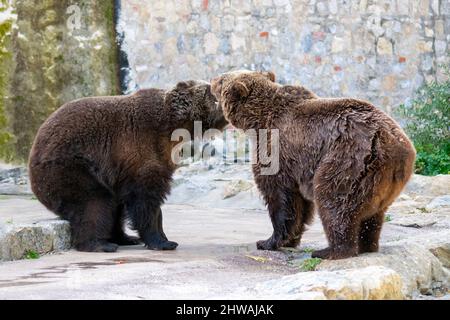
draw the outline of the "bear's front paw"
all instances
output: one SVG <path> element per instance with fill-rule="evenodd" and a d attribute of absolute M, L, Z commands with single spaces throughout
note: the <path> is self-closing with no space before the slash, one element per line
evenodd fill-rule
<path fill-rule="evenodd" d="M 177 248 L 178 244 L 178 243 L 171 241 L 165 240 L 161 238 L 155 241 L 150 241 L 145 243 L 145 246 L 150 250 L 173 250 Z"/>
<path fill-rule="evenodd" d="M 274 241 L 272 237 L 270 239 L 257 241 L 256 245 L 258 250 L 270 250 L 274 251 L 278 249 L 280 246 L 276 243 L 278 242 Z"/>
<path fill-rule="evenodd" d="M 144 243 L 147 248 L 151 250 L 175 250 L 178 245 L 178 243 L 171 241 L 167 240 L 167 238 L 160 232 L 152 232 L 154 233 L 150 233 L 143 237 Z"/>

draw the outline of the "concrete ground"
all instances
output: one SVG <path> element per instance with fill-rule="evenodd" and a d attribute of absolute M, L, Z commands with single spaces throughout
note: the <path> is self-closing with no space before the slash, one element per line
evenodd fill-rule
<path fill-rule="evenodd" d="M 36 260 L 24 260 L 0 263 L 0 299 L 141 299 L 181 299 L 225 297 L 235 289 L 258 281 L 271 279 L 295 272 L 294 268 L 288 266 L 280 260 L 273 263 L 261 263 L 245 256 L 256 250 L 255 241 L 267 237 L 271 231 L 270 221 L 264 212 L 248 210 L 244 211 L 200 208 L 184 205 L 168 205 L 163 208 L 165 229 L 167 235 L 170 239 L 179 243 L 177 250 L 160 252 L 147 250 L 141 246 L 122 247 L 115 253 L 81 253 L 74 250 L 46 255 Z M 53 215 L 42 208 L 36 200 L 10 199 L 8 206 L 3 200 L 0 209 L 0 222 L 4 222 L 11 212 L 8 208 L 14 208 L 14 223 L 25 223 L 38 219 L 54 219 Z M 317 239 L 321 237 L 320 232 L 312 230 L 310 234 Z"/>
<path fill-rule="evenodd" d="M 270 252 L 256 251 L 255 241 L 269 237 L 272 229 L 269 218 L 265 211 L 257 210 L 204 208 L 188 205 L 164 205 L 163 210 L 165 231 L 169 239 L 179 243 L 177 250 L 160 252 L 147 250 L 141 246 L 120 247 L 117 253 L 82 253 L 73 250 L 45 255 L 35 260 L 25 260 L 5 262 L 0 263 L 0 299 L 198 299 L 231 298 L 252 299 L 252 295 L 243 291 L 257 283 L 280 278 L 286 275 L 299 272 L 298 265 L 290 263 L 291 252 Z M 15 223 L 25 224 L 38 220 L 54 219 L 54 215 L 46 210 L 35 200 L 16 198 L 0 200 L 0 225 L 13 218 Z M 382 235 L 383 243 L 404 238 L 409 238 L 421 233 L 424 229 L 410 228 L 386 223 Z M 319 218 L 315 222 L 304 235 L 300 249 L 325 247 L 326 243 Z M 299 253 L 296 257 L 302 259 L 309 257 L 309 253 Z"/>

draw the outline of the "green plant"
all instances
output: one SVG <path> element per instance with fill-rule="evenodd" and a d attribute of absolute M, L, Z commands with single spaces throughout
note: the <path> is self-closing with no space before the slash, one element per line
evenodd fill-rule
<path fill-rule="evenodd" d="M 416 173 L 427 175 L 450 174 L 450 163 L 449 156 L 450 150 L 449 143 L 446 143 L 444 150 L 437 147 L 429 145 L 424 147 L 416 144 L 417 155 L 416 162 Z"/>
<path fill-rule="evenodd" d="M 321 263 L 322 259 L 318 258 L 312 258 L 304 260 L 300 267 L 301 270 L 304 271 L 312 271 L 316 270 L 316 267 Z"/>
<path fill-rule="evenodd" d="M 311 253 L 315 250 L 313 248 L 305 247 L 304 249 L 303 247 L 303 252 L 306 253 Z"/>
<path fill-rule="evenodd" d="M 388 222 L 392 221 L 392 216 L 388 214 L 386 214 L 384 220 L 386 222 Z"/>
<path fill-rule="evenodd" d="M 399 108 L 400 115 L 407 120 L 406 131 L 411 138 L 415 146 L 417 152 L 416 163 L 416 173 L 427 175 L 450 174 L 450 70 L 449 72 L 450 65 L 444 65 L 443 67 L 446 80 L 439 82 L 433 81 L 422 86 L 419 90 L 416 97 L 410 106 L 402 105 Z"/>
<path fill-rule="evenodd" d="M 24 255 L 24 258 L 27 259 L 39 259 L 40 257 L 39 253 L 33 250 L 27 250 Z"/>

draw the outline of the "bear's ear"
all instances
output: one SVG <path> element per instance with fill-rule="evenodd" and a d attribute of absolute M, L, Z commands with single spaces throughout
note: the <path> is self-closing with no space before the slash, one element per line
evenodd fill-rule
<path fill-rule="evenodd" d="M 237 81 L 231 85 L 231 92 L 234 98 L 238 99 L 246 98 L 249 94 L 249 90 L 246 85 L 243 82 Z"/>
<path fill-rule="evenodd" d="M 175 89 L 177 90 L 181 90 L 189 88 L 195 85 L 195 81 L 191 80 L 187 80 L 189 81 L 182 81 L 177 83 Z"/>
<path fill-rule="evenodd" d="M 262 72 L 264 76 L 268 78 L 270 81 L 275 82 L 276 77 L 274 73 L 272 71 L 268 71 L 266 72 Z"/>

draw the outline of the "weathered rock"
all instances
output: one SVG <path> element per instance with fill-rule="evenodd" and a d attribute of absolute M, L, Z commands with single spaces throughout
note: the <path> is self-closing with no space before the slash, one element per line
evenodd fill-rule
<path fill-rule="evenodd" d="M 389 237 L 382 243 L 380 253 L 368 253 L 349 259 L 331 261 L 323 259 L 314 272 L 307 272 L 308 275 L 297 274 L 293 276 L 285 277 L 283 281 L 278 284 L 274 281 L 267 283 L 258 284 L 254 290 L 248 291 L 260 298 L 293 299 L 332 299 L 341 297 L 346 299 L 361 297 L 358 293 L 360 282 L 364 283 L 365 276 L 353 271 L 359 271 L 369 267 L 376 268 L 380 267 L 389 269 L 401 278 L 400 290 L 402 298 L 407 298 L 441 297 L 446 294 L 450 283 L 450 270 L 448 266 L 450 262 L 450 228 L 439 229 L 432 226 L 425 230 L 417 229 L 412 229 L 408 236 L 398 239 Z M 288 261 L 297 267 L 304 261 L 308 254 L 298 250 L 286 253 L 289 257 Z M 400 229 L 387 227 L 391 233 Z M 347 272 L 351 272 L 352 276 L 348 277 L 341 274 Z M 326 271 L 339 272 L 335 274 L 321 273 Z M 379 274 L 374 270 L 375 279 L 379 279 Z M 307 245 L 317 248 L 315 244 L 310 243 Z M 308 234 L 305 234 L 304 240 L 308 240 Z M 333 295 L 338 291 L 341 296 Z M 354 289 L 349 291 L 348 286 Z M 336 287 L 342 288 L 336 291 Z M 300 249 L 305 248 L 303 244 Z"/>
<path fill-rule="evenodd" d="M 265 299 L 308 299 L 359 300 L 364 299 L 368 300 L 389 299 L 403 299 L 404 295 L 402 292 L 402 278 L 398 273 L 391 269 L 381 266 L 371 266 L 365 268 L 340 270 L 338 271 L 316 271 L 300 273 L 283 277 L 280 279 L 260 283 L 250 290 L 254 294 Z"/>
<path fill-rule="evenodd" d="M 422 53 L 427 52 L 432 52 L 433 50 L 433 43 L 430 41 L 418 41 L 416 45 L 416 49 L 420 52 Z"/>
<path fill-rule="evenodd" d="M 443 266 L 450 269 L 450 243 L 444 243 L 440 246 L 435 246 L 429 250 L 442 262 Z"/>
<path fill-rule="evenodd" d="M 316 269 L 332 271 L 348 269 L 363 268 L 370 266 L 383 266 L 397 272 L 402 277 L 402 291 L 405 296 L 410 298 L 419 293 L 432 293 L 433 290 L 441 290 L 445 292 L 448 287 L 450 279 L 450 270 L 443 266 L 439 259 L 424 246 L 409 242 L 403 245 L 395 245 L 383 246 L 380 252 L 376 253 L 365 254 L 349 259 L 330 261 L 332 260 L 324 260 Z M 450 241 L 447 236 L 446 242 Z"/>
<path fill-rule="evenodd" d="M 231 165 L 224 162 L 215 156 L 214 159 L 219 160 L 212 166 L 210 161 L 204 162 L 196 162 L 190 165 L 178 169 L 174 177 L 173 189 L 166 202 L 170 204 L 193 204 L 207 207 L 224 208 L 236 208 L 259 209 L 264 210 L 266 208 L 258 191 L 252 180 L 253 178 L 251 168 L 249 164 L 235 164 Z"/>
<path fill-rule="evenodd" d="M 450 212 L 450 194 L 446 195 L 445 195 L 434 198 L 425 208 L 429 211 L 431 211 L 439 209 L 448 209 L 449 214 Z"/>
<path fill-rule="evenodd" d="M 1 260 L 14 260 L 23 258 L 28 250 L 40 253 L 50 252 L 52 248 L 53 242 L 51 236 L 40 227 L 24 226 L 26 227 L 18 227 L 11 230 L 8 230 L 0 241 L 2 248 L 1 253 L 2 251 Z"/>
<path fill-rule="evenodd" d="M 59 220 L 42 221 L 35 225 L 5 225 L 0 228 L 0 260 L 13 260 L 22 259 L 29 250 L 40 254 L 48 253 L 54 251 L 68 250 L 71 244 L 70 239 L 70 227 L 68 222 Z"/>
<path fill-rule="evenodd" d="M 62 251 L 70 249 L 71 245 L 71 230 L 70 225 L 68 221 L 58 220 L 51 220 L 49 221 L 42 221 L 37 225 L 41 227 L 49 233 L 52 239 L 52 247 L 51 251 Z"/>
<path fill-rule="evenodd" d="M 0 170 L 0 195 L 31 195 L 32 193 L 28 180 L 28 175 L 27 170 L 24 166 L 15 168 Z"/>
<path fill-rule="evenodd" d="M 15 167 L 17 168 L 4 169 L 0 170 L 0 183 L 8 182 L 21 183 L 26 183 L 26 178 L 28 174 L 27 171 L 28 170 L 24 167 Z"/>
<path fill-rule="evenodd" d="M 410 195 L 418 195 L 437 196 L 446 195 L 450 194 L 450 175 L 438 175 L 433 177 L 429 176 L 418 175 L 413 175 L 411 179 L 406 186 L 404 192 Z"/>
<path fill-rule="evenodd" d="M 235 180 L 237 181 L 232 181 L 227 184 L 224 188 L 223 195 L 223 199 L 226 199 L 234 196 L 241 192 L 246 191 L 254 187 L 254 183 L 244 180 Z"/>
<path fill-rule="evenodd" d="M 399 199 L 392 204 L 388 209 L 388 213 L 411 214 L 419 214 L 427 211 L 425 208 L 426 204 L 428 203 L 429 199 L 425 199 L 423 198 L 421 199 L 417 199 L 405 200 Z"/>
<path fill-rule="evenodd" d="M 378 39 L 377 46 L 377 50 L 378 54 L 383 55 L 391 55 L 392 53 L 392 44 L 390 41 L 383 37 L 382 37 Z"/>
<path fill-rule="evenodd" d="M 409 214 L 405 215 L 395 216 L 390 223 L 393 224 L 405 227 L 416 228 L 422 228 L 431 226 L 437 223 L 439 219 L 440 218 L 436 216 L 431 214 L 417 213 L 415 214 Z"/>

